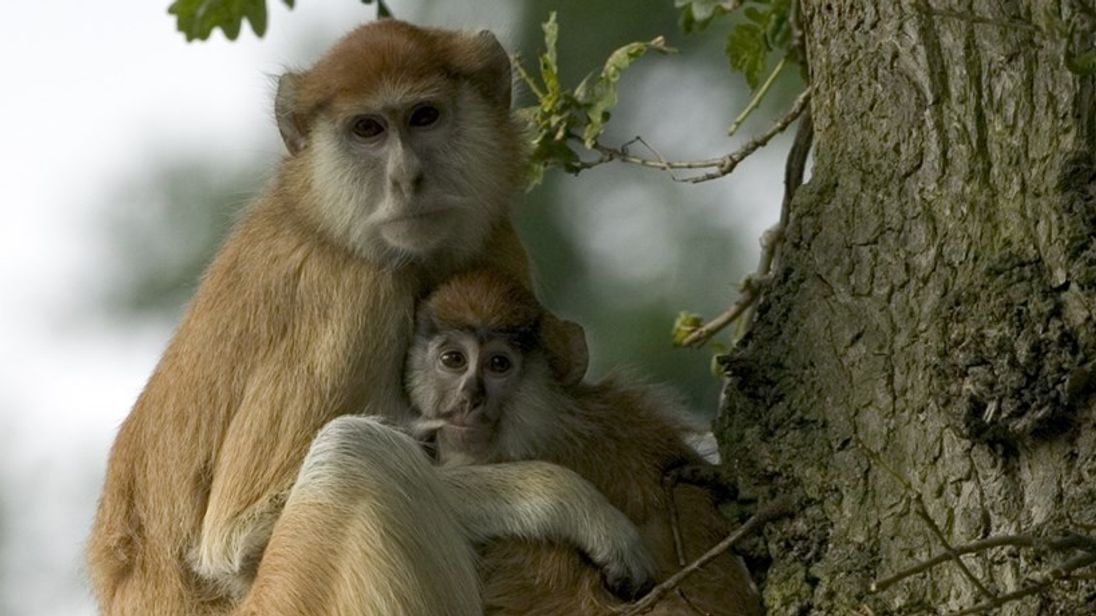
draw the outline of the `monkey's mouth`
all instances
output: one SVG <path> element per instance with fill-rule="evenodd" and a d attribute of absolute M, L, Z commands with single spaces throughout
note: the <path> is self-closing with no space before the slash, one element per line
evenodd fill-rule
<path fill-rule="evenodd" d="M 387 225 L 392 224 L 415 224 L 430 221 L 447 216 L 455 207 L 449 206 L 443 206 L 441 207 L 435 207 L 409 213 L 397 215 L 383 220 L 381 224 Z"/>
<path fill-rule="evenodd" d="M 492 426 L 481 417 L 455 417 L 446 421 L 440 428 L 439 433 L 443 440 L 460 448 L 464 448 L 484 443 L 490 439 L 492 432 Z"/>

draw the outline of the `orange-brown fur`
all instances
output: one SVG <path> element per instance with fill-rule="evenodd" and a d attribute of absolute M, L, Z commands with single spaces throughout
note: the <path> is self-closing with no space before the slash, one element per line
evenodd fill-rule
<path fill-rule="evenodd" d="M 592 483 L 636 524 L 660 566 L 659 582 L 679 570 L 670 522 L 669 504 L 661 483 L 664 472 L 680 464 L 702 463 L 698 456 L 682 439 L 683 427 L 665 415 L 660 395 L 611 377 L 595 385 L 578 385 L 568 392 L 579 403 L 559 418 L 559 432 L 553 439 L 553 447 L 544 449 L 536 458 L 570 467 Z M 493 543 L 484 551 L 482 567 L 486 613 L 503 615 L 611 614 L 622 602 L 605 591 L 598 574 L 578 553 L 566 546 L 507 540 Z M 699 612 L 715 615 L 753 616 L 761 613 L 759 599 L 745 570 L 734 555 L 724 554 L 684 581 L 679 588 Z M 691 562 L 725 537 L 731 529 L 705 490 L 681 484 L 673 490 L 685 558 Z M 697 614 L 672 592 L 655 607 L 651 614 Z"/>
<path fill-rule="evenodd" d="M 309 148 L 285 160 L 269 190 L 252 206 L 208 269 L 184 319 L 118 435 L 110 455 L 106 479 L 88 547 L 89 575 L 104 614 L 228 614 L 237 604 L 223 588 L 197 576 L 191 564 L 200 535 L 212 529 L 225 533 L 250 519 L 273 525 L 314 435 L 328 421 L 343 414 L 367 412 L 403 419 L 402 360 L 412 333 L 414 303 L 444 274 L 467 264 L 445 259 L 396 267 L 368 260 L 332 236 L 309 172 Z M 346 38 L 301 81 L 298 126 L 305 133 L 318 116 L 334 113 L 349 95 L 374 86 L 379 75 L 397 79 L 468 79 L 481 90 L 498 85 L 478 82 L 475 53 L 452 42 L 452 34 L 389 21 L 365 26 Z M 491 264 L 527 280 L 526 258 L 501 208 L 485 245 L 470 261 Z M 467 173 L 496 173 L 501 193 L 516 183 L 520 149 L 505 108 L 498 111 L 498 153 Z M 301 567 L 323 556 L 314 553 L 284 555 L 285 562 Z M 309 585 L 324 586 L 323 576 L 339 573 L 312 568 Z M 329 541 L 321 549 L 338 550 L 338 541 Z M 301 534 L 339 529 L 304 529 Z M 289 596 L 294 588 L 275 589 Z"/>
<path fill-rule="evenodd" d="M 588 480 L 637 525 L 658 563 L 662 580 L 680 569 L 674 545 L 669 504 L 662 482 L 665 472 L 680 465 L 704 463 L 683 438 L 687 427 L 673 414 L 678 404 L 665 392 L 611 377 L 597 384 L 557 382 L 536 395 L 552 396 L 534 408 L 528 396 L 512 400 L 506 413 L 552 413 L 552 417 L 535 425 L 548 426 L 540 433 L 520 436 L 527 453 L 519 456 L 502 450 L 501 444 L 481 462 L 501 462 L 520 458 L 545 460 L 570 468 Z M 492 542 L 484 551 L 481 565 L 486 613 L 504 615 L 611 614 L 622 602 L 606 591 L 597 572 L 572 547 L 516 540 Z M 529 291 L 512 279 L 491 271 L 461 273 L 439 287 L 420 310 L 420 320 L 430 318 L 441 327 L 482 332 L 501 329 L 532 328 L 539 330 L 541 349 L 549 361 L 562 354 L 572 354 L 574 348 L 553 328 L 545 329 L 545 323 L 554 323 Z M 706 613 L 716 615 L 753 616 L 761 613 L 760 598 L 739 558 L 725 553 L 688 578 L 679 587 L 690 605 L 671 592 L 651 614 Z M 692 561 L 724 538 L 731 529 L 705 490 L 680 484 L 673 490 L 685 558 Z"/>

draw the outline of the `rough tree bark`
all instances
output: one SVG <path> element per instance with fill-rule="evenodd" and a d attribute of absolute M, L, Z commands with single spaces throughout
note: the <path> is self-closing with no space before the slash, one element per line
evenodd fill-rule
<path fill-rule="evenodd" d="M 948 613 L 1020 588 L 1027 577 L 1049 569 L 1074 553 L 998 547 L 962 557 L 965 569 L 950 561 L 872 595 L 870 584 L 951 547 L 998 535 L 1096 530 L 1096 398 L 1089 395 L 1096 345 L 1096 82 L 1066 70 L 1066 40 L 1053 34 L 1055 19 L 1083 24 L 1073 38 L 1093 45 L 1093 21 L 1074 0 L 803 0 L 801 19 L 811 72 L 815 149 L 812 177 L 796 196 L 771 287 L 760 304 L 752 330 L 725 363 L 727 378 L 718 426 L 724 453 L 744 492 L 760 498 L 795 490 L 805 498 L 798 514 L 765 530 L 765 551 L 772 560 L 763 589 L 770 614 Z M 1052 591 L 1007 604 L 995 614 L 1096 614 L 1096 581 L 1058 583 Z"/>

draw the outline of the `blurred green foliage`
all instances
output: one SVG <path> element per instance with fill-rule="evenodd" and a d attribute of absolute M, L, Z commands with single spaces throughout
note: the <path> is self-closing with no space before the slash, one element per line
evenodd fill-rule
<path fill-rule="evenodd" d="M 229 40 L 235 40 L 239 34 L 243 20 L 247 21 L 256 35 L 264 36 L 267 25 L 267 9 L 266 0 L 176 0 L 169 7 L 168 12 L 176 17 L 178 30 L 183 33 L 188 41 L 208 39 L 215 29 L 220 29 Z M 287 6 L 292 7 L 295 0 L 282 0 Z"/>
<path fill-rule="evenodd" d="M 271 166 L 273 161 L 260 161 L 241 167 L 177 152 L 178 159 L 165 158 L 146 171 L 148 175 L 120 186 L 110 200 L 115 204 L 105 221 L 114 263 L 112 284 L 105 299 L 107 309 L 119 317 L 151 316 L 175 320 L 196 288 L 202 271 L 227 234 L 242 208 L 256 195 Z"/>

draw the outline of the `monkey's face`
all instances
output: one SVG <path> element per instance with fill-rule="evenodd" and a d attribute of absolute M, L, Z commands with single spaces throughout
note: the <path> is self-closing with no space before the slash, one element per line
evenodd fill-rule
<path fill-rule="evenodd" d="M 523 354 L 504 338 L 489 336 L 483 339 L 469 332 L 447 331 L 413 347 L 409 369 L 409 388 L 412 399 L 422 415 L 420 426 L 430 431 L 436 430 L 438 451 L 442 461 L 486 462 L 492 456 L 500 435 L 505 431 L 504 412 L 520 388 L 526 366 Z"/>
<path fill-rule="evenodd" d="M 478 250 L 494 222 L 501 214 L 509 191 L 506 176 L 489 169 L 500 154 L 494 127 L 498 122 L 487 102 L 468 86 L 440 78 L 423 80 L 413 85 L 390 84 L 363 98 L 338 101 L 317 121 L 311 141 L 314 188 L 324 194 L 322 216 L 333 230 L 344 235 L 351 245 L 368 256 L 423 261 L 439 256 L 458 260 Z M 508 163 L 499 163 L 498 170 L 508 167 Z"/>

